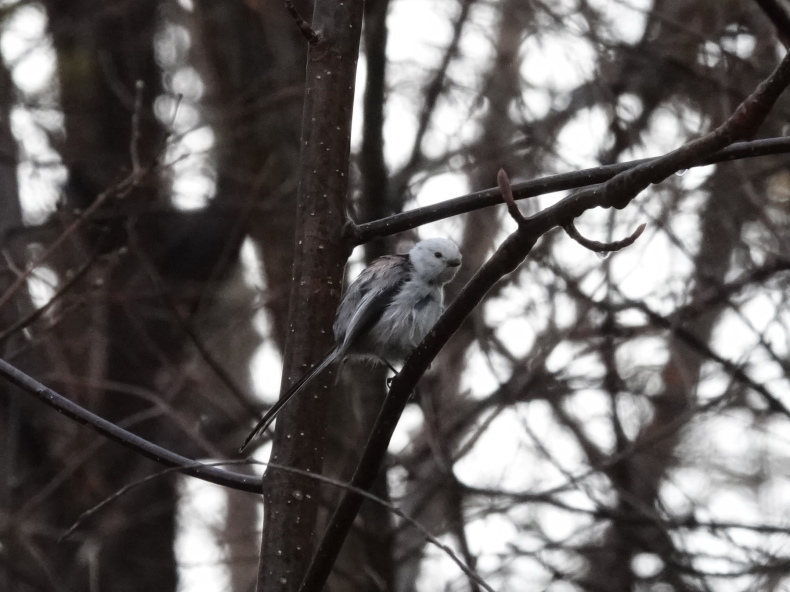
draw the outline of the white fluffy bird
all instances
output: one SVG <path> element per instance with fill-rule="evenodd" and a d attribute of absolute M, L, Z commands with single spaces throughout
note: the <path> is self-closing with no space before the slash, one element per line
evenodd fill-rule
<path fill-rule="evenodd" d="M 454 278 L 461 263 L 460 251 L 455 243 L 448 239 L 432 238 L 417 243 L 408 254 L 383 256 L 372 262 L 349 287 L 343 296 L 337 311 L 334 325 L 335 345 L 315 366 L 290 387 L 262 418 L 240 448 L 242 452 L 251 441 L 266 429 L 285 404 L 302 390 L 333 361 L 352 356 L 387 362 L 403 360 L 424 338 L 443 312 L 443 286 Z"/>

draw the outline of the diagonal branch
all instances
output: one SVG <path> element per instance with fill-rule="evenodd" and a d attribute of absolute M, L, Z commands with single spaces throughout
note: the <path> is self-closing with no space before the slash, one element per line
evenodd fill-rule
<path fill-rule="evenodd" d="M 394 177 L 392 183 L 395 195 L 399 197 L 406 190 L 410 177 L 425 157 L 422 150 L 422 144 L 437 106 L 439 97 L 446 84 L 447 74 L 450 65 L 457 55 L 463 31 L 468 20 L 470 9 L 476 0 L 463 0 L 459 14 L 454 23 L 452 38 L 443 55 L 441 63 L 437 68 L 425 89 L 422 108 L 419 116 L 417 130 L 415 134 L 409 159 L 406 164 Z"/>
<path fill-rule="evenodd" d="M 585 211 L 597 207 L 625 207 L 645 187 L 708 157 L 737 139 L 748 137 L 762 122 L 783 90 L 790 82 L 790 54 L 787 54 L 772 74 L 741 104 L 727 121 L 709 134 L 661 157 L 627 170 L 600 186 L 581 191 L 531 217 L 503 242 L 488 262 L 483 265 L 448 308 L 431 331 L 406 361 L 401 371 L 393 380 L 390 392 L 377 419 L 351 482 L 352 487 L 368 490 L 378 475 L 396 425 L 417 383 L 441 349 L 492 287 L 505 275 L 513 271 L 524 260 L 540 237 L 553 228 L 567 224 Z M 319 592 L 325 584 L 340 548 L 354 521 L 363 500 L 358 494 L 347 491 L 331 519 L 300 588 L 300 592 Z"/>
<path fill-rule="evenodd" d="M 89 272 L 93 265 L 99 257 L 99 252 L 97 251 L 81 266 L 75 272 L 68 276 L 55 293 L 44 305 L 34 310 L 24 317 L 21 318 L 10 326 L 0 331 L 0 343 L 4 342 L 9 336 L 29 326 L 37 320 L 53 306 L 82 279 Z"/>
<path fill-rule="evenodd" d="M 34 396 L 60 413 L 79 423 L 88 425 L 97 432 L 111 440 L 117 442 L 139 454 L 166 466 L 173 467 L 181 467 L 183 473 L 209 482 L 239 490 L 259 494 L 261 490 L 261 479 L 255 476 L 234 473 L 213 467 L 207 467 L 196 461 L 182 456 L 148 441 L 94 414 L 37 381 L 4 360 L 0 358 L 0 375 L 25 392 Z"/>
<path fill-rule="evenodd" d="M 429 223 L 485 208 L 499 205 L 503 202 L 500 190 L 495 187 L 379 219 L 353 226 L 350 231 L 352 245 L 364 244 L 374 239 L 393 235 Z M 656 157 L 597 167 L 549 176 L 512 185 L 514 200 L 520 200 L 559 191 L 578 189 L 605 182 L 622 172 L 656 160 L 662 157 Z M 699 160 L 686 163 L 682 168 L 693 168 L 731 161 L 770 155 L 790 153 L 790 138 L 779 137 L 736 143 Z"/>
<path fill-rule="evenodd" d="M 292 0 L 285 0 L 285 6 L 293 19 L 303 37 L 307 40 L 310 45 L 317 45 L 321 40 L 320 36 L 311 26 L 298 11 L 294 5 Z"/>
<path fill-rule="evenodd" d="M 94 414 L 33 379 L 20 370 L 0 359 L 0 375 L 25 392 L 34 396 L 54 409 L 79 423 L 87 424 L 100 434 L 125 446 L 135 452 L 170 468 L 123 487 L 100 503 L 84 513 L 60 537 L 61 541 L 71 536 L 85 520 L 128 491 L 151 480 L 173 472 L 178 472 L 210 482 L 237 490 L 260 494 L 260 478 L 219 469 L 217 465 L 250 464 L 249 459 L 224 460 L 211 463 L 203 463 L 181 456 L 154 444 Z M 345 489 L 383 506 L 422 532 L 426 539 L 446 553 L 455 564 L 471 579 L 489 592 L 493 592 L 491 587 L 470 567 L 461 560 L 448 546 L 443 544 L 421 524 L 394 504 L 346 483 L 296 468 L 269 462 L 264 464 L 274 469 L 299 475 Z"/>

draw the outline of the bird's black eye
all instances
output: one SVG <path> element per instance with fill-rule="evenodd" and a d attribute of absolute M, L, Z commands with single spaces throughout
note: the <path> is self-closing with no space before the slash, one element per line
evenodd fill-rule
<path fill-rule="evenodd" d="M 441 256 L 442 256 L 440 252 L 435 252 L 434 254 L 436 258 L 441 258 Z"/>

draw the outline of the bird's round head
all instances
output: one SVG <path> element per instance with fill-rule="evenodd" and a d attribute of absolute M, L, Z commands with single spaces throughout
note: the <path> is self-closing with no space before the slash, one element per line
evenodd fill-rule
<path fill-rule="evenodd" d="M 456 274 L 461 264 L 461 255 L 458 247 L 452 240 L 441 238 L 434 238 L 424 240 L 416 244 L 408 254 L 416 273 L 430 283 L 444 284 L 452 280 Z"/>

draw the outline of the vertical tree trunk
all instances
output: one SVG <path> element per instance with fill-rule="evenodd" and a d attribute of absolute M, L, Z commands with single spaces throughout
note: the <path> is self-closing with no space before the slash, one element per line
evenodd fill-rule
<path fill-rule="evenodd" d="M 12 476 L 36 456 L 37 447 L 33 431 L 30 426 L 35 411 L 28 412 L 25 399 L 6 392 L 13 388 L 5 383 L 0 388 L 4 392 L 0 397 L 0 474 L 5 475 L 0 481 L 0 513 L 10 517 L 26 494 L 32 494 L 33 490 L 22 492 L 13 482 Z M 23 261 L 22 249 L 13 249 L 9 239 L 12 232 L 22 227 L 22 215 L 17 182 L 17 144 L 11 130 L 10 116 L 14 97 L 14 87 L 9 70 L 0 58 L 0 243 L 14 261 Z M 21 548 L 13 543 L 15 525 L 7 524 L 0 531 L 0 545 L 6 552 L 6 558 L 0 562 L 0 590 L 28 590 L 23 585 L 24 561 Z M 27 293 L 21 289 L 18 295 L 0 310 L 0 328 L 10 327 L 26 309 Z M 0 294 L 5 294 L 14 279 L 4 264 L 0 278 Z M 0 355 L 5 356 L 19 345 L 20 335 L 0 344 Z"/>
<path fill-rule="evenodd" d="M 65 137 L 58 148 L 70 174 L 65 197 L 68 209 L 83 209 L 131 169 L 132 120 L 138 79 L 145 85 L 136 144 L 142 163 L 151 162 L 164 134 L 152 111 L 153 100 L 161 91 L 161 74 L 154 55 L 154 38 L 159 22 L 157 0 L 143 0 L 119 7 L 85 0 L 47 0 L 46 4 L 56 56 L 60 100 L 64 115 Z M 116 423 L 150 409 L 150 402 L 108 385 L 132 385 L 156 392 L 156 373 L 181 350 L 181 337 L 151 309 L 157 298 L 140 298 L 141 288 L 150 289 L 133 249 L 120 265 L 94 277 L 103 281 L 100 291 L 89 284 L 81 287 L 89 305 L 66 316 L 56 329 L 50 331 L 49 362 L 72 397 Z M 144 589 L 175 590 L 177 579 L 174 549 L 176 494 L 173 479 L 160 479 L 120 500 L 114 509 L 111 526 L 104 515 L 85 534 L 84 544 L 66 543 L 51 550 L 69 557 L 70 569 L 60 574 L 68 590 L 87 590 L 96 585 L 121 592 Z M 68 521 L 121 486 L 155 470 L 155 465 L 115 446 L 105 446 L 83 466 L 83 481 L 94 485 L 55 495 L 48 502 L 61 508 L 63 522 Z M 127 243 L 127 217 L 120 213 L 117 202 L 111 199 L 57 254 L 55 264 L 61 273 L 84 262 L 91 252 L 110 252 Z M 155 176 L 124 199 L 125 212 L 161 198 L 160 181 Z M 161 435 L 161 425 L 154 420 L 136 424 L 137 432 L 151 439 Z M 169 235 L 165 233 L 153 239 L 163 244 Z M 59 456 L 53 444 L 52 456 Z"/>
<path fill-rule="evenodd" d="M 362 143 L 359 155 L 361 191 L 355 209 L 360 221 L 375 220 L 402 210 L 403 200 L 398 196 L 389 196 L 388 172 L 384 157 L 384 116 L 386 101 L 387 42 L 388 38 L 387 19 L 390 0 L 366 0 L 363 35 L 366 70 L 362 115 Z M 335 389 L 329 417 L 330 427 L 327 437 L 325 475 L 344 481 L 350 480 L 370 431 L 386 395 L 385 378 L 389 372 L 385 367 L 373 366 L 362 369 L 356 364 L 347 364 L 339 377 L 340 388 Z M 378 504 L 366 503 L 361 508 L 358 526 L 347 539 L 325 588 L 340 592 L 350 589 L 360 592 L 391 590 L 394 576 L 393 537 L 393 520 L 390 512 Z M 395 252 L 396 239 L 390 238 L 365 244 L 365 259 L 367 263 L 384 254 Z M 385 468 L 371 491 L 382 499 L 389 499 L 387 476 Z M 331 509 L 339 500 L 343 493 L 340 489 L 326 490 L 326 506 Z M 323 511 L 319 525 L 323 529 L 330 514 Z"/>
<path fill-rule="evenodd" d="M 310 365 L 318 360 L 333 342 L 331 326 L 340 295 L 344 264 L 349 252 L 343 238 L 348 181 L 351 118 L 363 7 L 362 1 L 338 3 L 333 0 L 317 0 L 311 25 L 320 37 L 309 49 L 301 147 L 295 255 L 282 386 L 291 385 Z M 314 543 L 319 496 L 317 481 L 269 468 L 264 477 L 264 531 L 261 549 L 258 590 L 297 590 L 310 560 Z M 320 472 L 323 462 L 323 442 L 326 429 L 327 389 L 332 374 L 327 372 L 279 415 L 271 461 L 312 472 Z"/>

